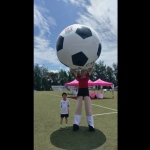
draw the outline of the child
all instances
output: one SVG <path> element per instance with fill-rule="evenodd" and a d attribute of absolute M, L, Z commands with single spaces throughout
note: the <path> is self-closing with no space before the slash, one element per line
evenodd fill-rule
<path fill-rule="evenodd" d="M 70 101 L 67 99 L 67 93 L 62 93 L 62 98 L 63 98 L 60 102 L 61 109 L 61 113 L 60 118 L 61 116 L 60 125 L 60 130 L 62 130 L 62 126 L 63 118 L 65 117 L 66 126 L 66 130 L 68 128 L 67 123 L 68 125 L 69 110 Z"/>

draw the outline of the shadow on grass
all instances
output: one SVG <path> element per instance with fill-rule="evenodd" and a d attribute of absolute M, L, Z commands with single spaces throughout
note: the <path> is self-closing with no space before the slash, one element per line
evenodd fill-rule
<path fill-rule="evenodd" d="M 99 130 L 97 129 L 96 128 L 94 132 L 90 132 L 87 127 L 80 126 L 80 129 L 77 131 L 73 131 L 72 126 L 67 128 L 69 129 L 67 131 L 65 128 L 61 131 L 57 130 L 51 134 L 50 138 L 50 142 L 55 146 L 62 149 L 71 150 L 89 150 L 97 148 L 104 144 L 106 140 L 106 136 Z"/>

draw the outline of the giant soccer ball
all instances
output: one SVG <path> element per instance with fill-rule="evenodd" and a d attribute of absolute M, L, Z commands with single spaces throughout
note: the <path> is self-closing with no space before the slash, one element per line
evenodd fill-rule
<path fill-rule="evenodd" d="M 86 69 L 91 68 L 91 67 L 100 56 L 101 52 L 101 44 L 100 39 L 96 31 L 92 28 L 84 25 L 78 24 L 74 24 L 65 28 L 59 35 L 57 39 L 56 44 L 57 56 L 60 62 L 66 66 L 71 68 L 74 69 Z"/>

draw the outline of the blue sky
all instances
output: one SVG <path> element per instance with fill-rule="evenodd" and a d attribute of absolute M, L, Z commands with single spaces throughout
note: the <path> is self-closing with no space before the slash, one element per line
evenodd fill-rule
<path fill-rule="evenodd" d="M 118 11 L 117 4 L 117 0 L 34 0 L 34 64 L 44 65 L 50 71 L 58 71 L 61 69 L 66 70 L 70 69 L 65 66 L 58 60 L 55 47 L 57 38 L 61 31 L 68 26 L 72 24 L 81 24 L 89 26 L 96 30 L 99 35 L 101 40 L 102 48 L 101 54 L 99 58 L 96 62 L 98 62 L 101 60 L 108 66 L 112 66 L 113 62 L 117 64 L 117 50 L 118 52 L 117 45 L 117 9 Z"/>

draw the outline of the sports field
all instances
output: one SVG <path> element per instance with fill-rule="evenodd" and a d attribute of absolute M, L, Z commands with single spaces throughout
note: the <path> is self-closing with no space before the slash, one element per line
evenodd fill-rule
<path fill-rule="evenodd" d="M 107 91 L 104 95 L 104 99 L 96 99 L 92 100 L 93 115 L 94 117 L 95 131 L 93 132 L 88 131 L 88 127 L 87 125 L 84 104 L 84 100 L 83 102 L 82 111 L 82 115 L 80 127 L 79 131 L 73 131 L 72 129 L 74 114 L 75 110 L 76 100 L 71 98 L 67 98 L 70 100 L 70 105 L 69 109 L 70 111 L 68 120 L 69 120 L 68 124 L 69 128 L 67 131 L 65 128 L 62 131 L 59 130 L 60 120 L 60 110 L 61 112 L 60 104 L 61 96 L 62 92 L 46 91 L 35 91 L 34 94 L 34 150 L 117 150 L 118 139 L 117 134 L 118 131 L 117 126 L 118 126 L 117 121 L 117 92 L 114 92 L 114 99 L 111 92 Z M 63 126 L 65 127 L 65 120 L 63 120 Z M 70 97 L 70 95 L 67 96 Z"/>

